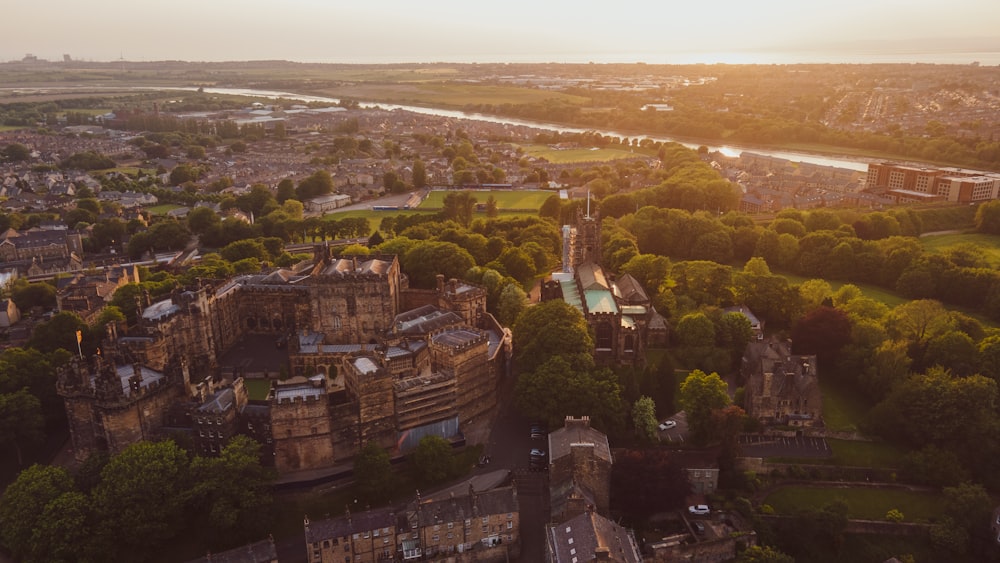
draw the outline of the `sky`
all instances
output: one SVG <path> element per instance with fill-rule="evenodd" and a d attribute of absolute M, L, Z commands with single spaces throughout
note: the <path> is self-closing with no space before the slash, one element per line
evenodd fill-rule
<path fill-rule="evenodd" d="M 898 53 L 1000 51 L 1000 0 L 714 0 L 706 3 L 692 0 L 506 0 L 485 2 L 481 0 L 280 0 L 130 0 L 14 0 L 1 10 L 6 24 L 0 36 L 0 61 L 18 60 L 30 53 L 42 59 L 61 60 L 64 53 L 81 60 L 169 60 L 212 61 L 278 59 L 306 62 L 375 63 L 408 62 L 636 62 L 663 63 L 716 62 L 776 62 L 760 52 L 794 53 L 803 62 L 838 62 L 828 58 L 843 57 L 845 63 L 857 52 L 878 53 L 891 57 Z"/>

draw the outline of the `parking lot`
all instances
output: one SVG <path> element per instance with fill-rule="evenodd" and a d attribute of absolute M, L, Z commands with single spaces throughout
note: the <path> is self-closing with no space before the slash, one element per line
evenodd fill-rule
<path fill-rule="evenodd" d="M 661 441 L 668 442 L 685 442 L 688 432 L 688 426 L 686 418 L 686 414 L 683 410 L 672 416 L 660 421 L 660 424 L 666 420 L 674 421 L 677 425 L 666 430 L 658 430 Z"/>
<path fill-rule="evenodd" d="M 824 438 L 806 437 L 787 437 L 769 436 L 754 434 L 745 434 L 740 436 L 739 441 L 742 455 L 748 457 L 789 457 L 812 458 L 826 458 L 832 456 L 832 450 Z"/>

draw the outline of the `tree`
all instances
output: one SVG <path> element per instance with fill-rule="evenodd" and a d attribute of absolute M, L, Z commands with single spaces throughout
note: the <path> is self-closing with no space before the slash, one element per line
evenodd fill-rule
<path fill-rule="evenodd" d="M 217 228 L 221 223 L 221 219 L 215 211 L 208 207 L 199 207 L 192 210 L 187 217 L 187 222 L 189 230 L 195 234 L 201 235 L 213 228 Z"/>
<path fill-rule="evenodd" d="M 270 486 L 274 479 L 274 471 L 260 466 L 260 444 L 248 437 L 240 435 L 233 438 L 222 450 L 218 457 L 196 457 L 191 463 L 192 501 L 186 513 L 197 514 L 201 522 L 196 528 L 206 533 L 206 539 L 221 537 L 251 541 L 267 531 L 268 517 L 272 503 Z"/>
<path fill-rule="evenodd" d="M 103 558 L 96 551 L 90 536 L 93 513 L 88 495 L 77 491 L 68 491 L 47 503 L 31 535 L 32 555 L 25 561 L 43 561 L 53 563 L 72 563 L 84 561 L 97 561 Z"/>
<path fill-rule="evenodd" d="M 453 243 L 432 241 L 422 241 L 412 246 L 403 256 L 401 261 L 402 269 L 410 279 L 411 287 L 422 288 L 435 288 L 437 274 L 445 275 L 445 279 L 460 279 L 476 262 L 467 250 Z"/>
<path fill-rule="evenodd" d="M 13 393 L 6 394 L 0 393 L 0 443 L 13 448 L 17 459 L 18 467 L 23 466 L 23 448 L 41 442 L 44 437 L 44 419 L 39 400 L 25 388 Z"/>
<path fill-rule="evenodd" d="M 499 213 L 499 208 L 498 203 L 495 197 L 491 194 L 487 199 L 485 206 L 485 210 L 487 217 L 492 218 L 496 218 Z"/>
<path fill-rule="evenodd" d="M 170 174 L 169 179 L 171 185 L 176 186 L 190 182 L 195 182 L 200 178 L 202 171 L 200 167 L 188 164 L 180 164 L 173 169 Z"/>
<path fill-rule="evenodd" d="M 617 377 L 608 369 L 595 369 L 589 356 L 566 356 L 554 355 L 532 371 L 519 373 L 515 389 L 515 400 L 519 410 L 525 416 L 544 420 L 551 426 L 557 425 L 568 416 L 590 415 L 593 426 L 607 430 L 619 428 L 625 407 Z"/>
<path fill-rule="evenodd" d="M 518 284 L 514 283 L 510 283 L 503 286 L 498 299 L 496 311 L 497 315 L 497 320 L 504 326 L 511 326 L 526 307 L 528 303 L 528 296 Z"/>
<path fill-rule="evenodd" d="M 912 343 L 919 345 L 925 344 L 927 340 L 951 328 L 951 317 L 941 303 L 933 300 L 924 299 L 904 303 L 895 307 L 891 312 L 887 323 L 892 333 Z"/>
<path fill-rule="evenodd" d="M 30 149 L 25 145 L 18 143 L 11 143 L 4 147 L 3 151 L 0 151 L 0 157 L 9 162 L 17 162 L 29 160 L 31 155 Z"/>
<path fill-rule="evenodd" d="M 260 240 L 241 240 L 229 244 L 219 251 L 224 259 L 230 262 L 236 262 L 248 258 L 255 258 L 262 261 L 268 260 L 272 257 Z"/>
<path fill-rule="evenodd" d="M 100 484 L 91 492 L 98 523 L 95 532 L 98 544 L 110 560 L 126 560 L 139 561 L 148 559 L 163 542 L 176 536 L 183 524 L 184 507 L 187 500 L 189 465 L 187 454 L 171 440 L 159 442 L 139 442 L 131 445 L 110 460 L 102 471 Z"/>
<path fill-rule="evenodd" d="M 448 479 L 453 473 L 455 469 L 455 461 L 450 443 L 442 437 L 435 435 L 428 435 L 421 439 L 411 455 L 412 465 L 416 472 L 420 481 L 426 485 L 435 485 Z"/>
<path fill-rule="evenodd" d="M 1000 201 L 994 200 L 982 204 L 978 207 L 975 217 L 975 222 L 977 231 L 988 234 L 1000 234 Z"/>
<path fill-rule="evenodd" d="M 13 282 L 11 289 L 11 296 L 20 311 L 25 312 L 30 311 L 33 307 L 52 308 L 56 306 L 56 291 L 54 286 L 45 282 L 37 282 L 31 283 L 22 277 Z"/>
<path fill-rule="evenodd" d="M 553 219 L 557 221 L 560 219 L 561 211 L 561 202 L 558 195 L 552 195 L 546 199 L 540 207 L 538 213 L 540 217 Z"/>
<path fill-rule="evenodd" d="M 795 559 L 775 548 L 770 546 L 766 546 L 755 545 L 748 548 L 741 553 L 737 559 L 737 563 L 795 563 Z"/>
<path fill-rule="evenodd" d="M 830 366 L 835 362 L 839 352 L 851 339 L 851 324 L 846 314 L 838 309 L 826 306 L 820 306 L 798 321 L 793 328 L 792 335 L 793 353 L 801 355 L 816 355 L 820 365 Z"/>
<path fill-rule="evenodd" d="M 32 540 L 33 531 L 39 527 L 46 506 L 62 495 L 73 490 L 73 481 L 67 471 L 61 467 L 34 465 L 19 473 L 15 482 L 8 486 L 0 502 L 0 539 L 5 547 L 19 560 L 32 558 L 35 547 Z"/>
<path fill-rule="evenodd" d="M 68 311 L 64 311 L 54 315 L 51 319 L 36 326 L 32 337 L 29 341 L 29 346 L 44 353 L 50 353 L 58 349 L 71 350 L 77 350 L 77 330 L 84 334 L 88 333 L 89 329 L 82 319 L 75 313 Z"/>
<path fill-rule="evenodd" d="M 334 186 L 332 178 L 327 170 L 318 170 L 298 184 L 296 191 L 298 201 L 305 201 L 314 197 L 331 193 Z"/>
<path fill-rule="evenodd" d="M 281 204 L 290 199 L 294 199 L 296 196 L 296 192 L 294 183 L 290 178 L 285 178 L 278 183 L 275 196 L 277 202 Z"/>
<path fill-rule="evenodd" d="M 440 214 L 443 220 L 454 220 L 463 226 L 468 227 L 472 220 L 472 216 L 476 205 L 476 197 L 470 192 L 463 191 L 459 192 L 450 192 L 444 197 L 442 210 Z"/>
<path fill-rule="evenodd" d="M 530 372 L 554 355 L 590 357 L 593 351 L 593 344 L 586 321 L 578 310 L 561 300 L 550 300 L 524 310 L 513 325 L 515 361 L 522 372 Z"/>
<path fill-rule="evenodd" d="M 645 440 L 651 441 L 656 441 L 658 426 L 658 421 L 656 415 L 656 407 L 653 399 L 647 396 L 641 396 L 634 403 L 632 409 L 632 422 L 638 436 Z"/>
<path fill-rule="evenodd" d="M 611 473 L 611 497 L 614 509 L 622 511 L 638 520 L 644 520 L 655 513 L 675 510 L 684 506 L 685 500 L 692 489 L 686 471 L 675 462 L 671 453 L 663 449 L 651 449 L 639 450 L 629 449 L 622 451 L 616 451 Z"/>
<path fill-rule="evenodd" d="M 413 164 L 412 171 L 412 182 L 415 189 L 421 189 L 425 187 L 427 179 L 426 172 L 426 166 L 422 160 L 416 159 Z"/>
<path fill-rule="evenodd" d="M 717 373 L 706 374 L 700 370 L 694 370 L 687 377 L 681 385 L 679 399 L 681 407 L 685 410 L 693 441 L 697 444 L 705 444 L 712 434 L 712 411 L 726 407 L 731 402 L 726 384 Z"/>
<path fill-rule="evenodd" d="M 367 442 L 354 461 L 355 486 L 361 499 L 372 504 L 376 504 L 385 500 L 391 495 L 392 489 L 393 477 L 389 454 L 374 442 Z"/>

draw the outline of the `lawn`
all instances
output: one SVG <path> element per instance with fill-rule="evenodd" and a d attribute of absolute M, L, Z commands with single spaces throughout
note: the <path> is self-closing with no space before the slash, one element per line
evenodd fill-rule
<path fill-rule="evenodd" d="M 867 413 L 869 406 L 862 397 L 853 391 L 829 382 L 828 378 L 820 377 L 820 383 L 823 399 L 823 418 L 825 426 L 829 429 L 835 431 L 856 431 L 859 423 Z"/>
<path fill-rule="evenodd" d="M 828 282 L 834 292 L 846 284 L 851 284 L 857 286 L 862 292 L 867 297 L 883 303 L 891 308 L 906 302 L 910 300 L 886 289 L 870 284 L 832 280 L 824 280 Z M 790 284 L 795 285 L 800 284 L 810 279 L 815 279 L 788 273 L 775 271 L 772 272 L 787 279 Z"/>
<path fill-rule="evenodd" d="M 584 148 L 560 150 L 553 149 L 546 145 L 514 145 L 523 150 L 525 156 L 543 158 L 553 164 L 596 162 L 609 162 L 624 159 L 639 158 L 643 153 L 635 153 L 627 150 L 615 149 Z"/>
<path fill-rule="evenodd" d="M 244 383 L 250 400 L 266 400 L 270 389 L 271 383 L 271 379 L 253 379 L 245 378 Z"/>
<path fill-rule="evenodd" d="M 943 495 L 937 492 L 920 492 L 897 489 L 818 487 L 792 485 L 775 490 L 767 496 L 764 502 L 774 508 L 777 514 L 792 514 L 801 509 L 816 509 L 834 501 L 843 500 L 848 504 L 848 517 L 853 519 L 882 520 L 889 510 L 896 509 L 903 513 L 906 522 L 926 522 L 942 513 L 943 507 Z"/>
<path fill-rule="evenodd" d="M 974 233 L 967 234 L 949 234 L 925 236 L 919 239 L 926 250 L 933 253 L 942 254 L 949 249 L 958 245 L 971 243 L 982 249 L 991 267 L 996 268 L 1000 267 L 1000 236 Z"/>
<path fill-rule="evenodd" d="M 885 442 L 870 442 L 833 439 L 826 439 L 833 452 L 833 457 L 829 460 L 835 465 L 853 467 L 891 468 L 897 468 L 906 451 Z"/>
<path fill-rule="evenodd" d="M 171 210 L 176 209 L 183 207 L 183 206 L 175 204 L 163 204 L 147 208 L 146 209 L 147 212 L 152 215 L 164 215 Z"/>
<path fill-rule="evenodd" d="M 532 210 L 537 211 L 548 198 L 557 193 L 553 191 L 537 190 L 492 190 L 488 191 L 471 191 L 478 203 L 485 203 L 491 195 L 496 201 L 499 211 L 510 210 Z M 432 190 L 417 209 L 439 209 L 443 207 L 445 197 L 450 193 L 455 193 L 450 190 Z"/>

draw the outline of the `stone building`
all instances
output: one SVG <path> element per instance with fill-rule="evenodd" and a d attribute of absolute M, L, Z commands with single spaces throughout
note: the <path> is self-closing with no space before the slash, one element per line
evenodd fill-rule
<path fill-rule="evenodd" d="M 116 266 L 104 268 L 104 272 L 84 273 L 78 273 L 70 277 L 58 278 L 56 282 L 57 286 L 56 296 L 57 308 L 60 312 L 66 311 L 78 314 L 85 323 L 92 324 L 111 300 L 116 290 L 127 284 L 139 282 L 138 266 Z"/>
<path fill-rule="evenodd" d="M 342 517 L 317 521 L 305 520 L 305 540 L 309 563 L 339 563 L 343 561 L 366 563 L 413 560 L 445 560 L 457 563 L 470 562 L 502 562 L 517 558 L 520 553 L 520 514 L 516 488 L 506 487 L 478 493 L 470 488 L 467 495 L 428 501 L 419 498 L 400 513 L 390 509 L 370 510 L 356 514 L 349 512 Z"/>
<path fill-rule="evenodd" d="M 83 256 L 82 236 L 78 231 L 65 229 L 61 230 L 50 230 L 34 229 L 23 232 L 19 232 L 13 229 L 9 229 L 0 234 L 0 262 L 29 261 L 33 259 L 40 261 L 61 259 L 74 255 Z"/>
<path fill-rule="evenodd" d="M 638 545 L 632 532 L 592 510 L 589 510 L 561 523 L 546 526 L 546 563 L 577 563 L 597 561 L 611 561 L 621 563 L 640 563 L 642 559 Z"/>
<path fill-rule="evenodd" d="M 402 452 L 416 445 L 422 437 L 434 434 L 448 439 L 460 435 L 460 426 L 494 411 L 500 379 L 509 372 L 511 333 L 485 311 L 486 292 L 480 287 L 439 277 L 437 290 L 411 292 L 395 256 L 332 257 L 326 247 L 319 246 L 313 260 L 265 274 L 240 276 L 224 281 L 202 281 L 155 303 L 143 295 L 138 326 L 131 336 L 115 339 L 115 347 L 145 369 L 163 372 L 173 369 L 172 358 L 185 358 L 187 370 L 174 398 L 189 405 L 181 409 L 202 449 L 216 453 L 237 430 L 260 439 L 280 473 L 323 468 L 348 461 L 368 441 Z M 290 379 L 272 387 L 266 403 L 248 404 L 234 385 L 230 393 L 215 387 L 210 393 L 199 392 L 200 382 L 237 382 L 244 377 L 275 377 L 281 373 Z M 254 358 L 266 353 L 281 363 L 266 367 L 256 364 Z M 404 303 L 425 302 L 412 311 L 400 310 Z M 226 428 L 217 428 L 220 417 Z"/>
<path fill-rule="evenodd" d="M 640 366 L 645 363 L 645 349 L 649 343 L 662 345 L 667 341 L 667 320 L 655 310 L 648 295 L 637 280 L 629 274 L 623 274 L 616 279 L 605 272 L 599 264 L 601 259 L 601 231 L 599 217 L 590 215 L 589 208 L 587 214 L 578 209 L 576 226 L 563 226 L 563 270 L 554 273 L 541 284 L 541 300 L 561 299 L 579 310 L 589 325 L 595 340 L 594 359 L 600 365 L 613 366 L 617 365 Z"/>
<path fill-rule="evenodd" d="M 808 427 L 822 425 L 822 396 L 819 385 L 816 356 L 792 356 L 789 342 L 773 338 L 767 341 L 753 342 L 748 346 L 743 362 L 744 375 L 747 379 L 745 399 L 748 414 L 766 424 Z"/>
<path fill-rule="evenodd" d="M 591 509 L 607 515 L 610 506 L 610 485 L 613 460 L 607 436 L 601 432 L 591 427 L 589 417 L 576 418 L 568 416 L 562 428 L 548 434 L 551 517 L 555 522 L 570 518 Z"/>
<path fill-rule="evenodd" d="M 64 400 L 74 455 L 78 461 L 84 460 L 94 451 L 104 451 L 114 454 L 139 441 L 156 439 L 161 436 L 169 411 L 174 404 L 186 398 L 187 371 L 183 362 L 177 361 L 166 371 L 158 371 L 137 363 L 125 363 L 125 359 L 115 347 L 105 347 L 103 354 L 94 356 L 89 364 L 76 357 L 58 373 L 57 392 Z"/>

